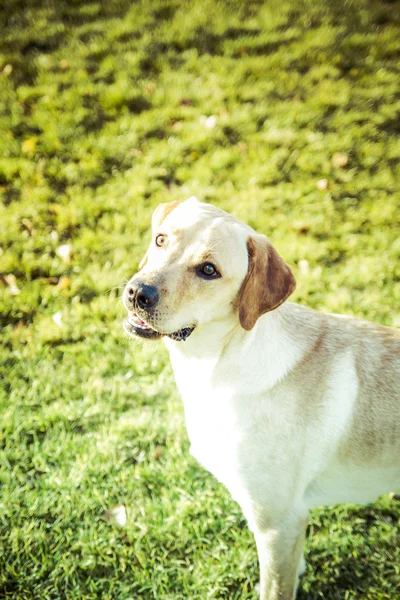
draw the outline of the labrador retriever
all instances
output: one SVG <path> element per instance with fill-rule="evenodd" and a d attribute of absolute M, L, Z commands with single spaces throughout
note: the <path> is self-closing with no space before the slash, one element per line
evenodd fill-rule
<path fill-rule="evenodd" d="M 153 239 L 137 273 L 125 287 L 123 299 L 128 315 L 124 327 L 131 336 L 150 340 L 163 339 L 169 351 L 177 385 L 183 399 L 192 454 L 227 487 L 242 509 L 256 540 L 260 566 L 260 596 L 262 600 L 293 600 L 304 563 L 302 553 L 309 509 L 343 502 L 366 503 L 391 490 L 400 492 L 400 331 L 354 318 L 322 313 L 286 301 L 295 288 L 295 280 L 291 270 L 267 238 L 225 212 L 193 197 L 185 201 L 162 204 L 156 210 L 152 218 Z"/>

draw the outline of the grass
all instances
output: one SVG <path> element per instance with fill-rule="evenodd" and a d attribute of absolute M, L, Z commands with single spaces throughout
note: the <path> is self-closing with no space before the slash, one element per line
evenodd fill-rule
<path fill-rule="evenodd" d="M 256 599 L 254 585 L 258 577 L 255 545 L 239 509 L 226 491 L 190 457 L 181 406 L 163 345 L 142 346 L 126 339 L 121 328 L 123 313 L 117 286 L 134 273 L 146 245 L 151 214 L 157 203 L 195 195 L 228 210 L 269 236 L 294 269 L 299 284 L 294 300 L 318 309 L 356 315 L 387 325 L 400 326 L 399 207 L 400 146 L 399 3 L 373 0 L 336 1 L 150 1 L 10 0 L 0 8 L 0 263 L 1 342 L 0 443 L 0 596 L 17 600 L 72 599 Z M 308 563 L 299 600 L 400 599 L 400 505 L 386 497 L 369 507 L 342 507 L 313 511 L 307 543 Z M 127 523 L 121 528 L 101 517 L 116 503 L 126 506 Z"/>

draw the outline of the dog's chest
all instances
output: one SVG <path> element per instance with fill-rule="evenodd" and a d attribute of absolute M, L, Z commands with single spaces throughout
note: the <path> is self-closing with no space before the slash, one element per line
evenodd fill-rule
<path fill-rule="evenodd" d="M 232 409 L 233 398 L 223 390 L 208 390 L 200 396 L 198 392 L 193 395 L 183 397 L 187 430 L 191 445 L 191 452 L 201 464 L 220 478 L 222 471 L 226 473 L 227 469 L 232 470 L 237 462 L 239 445 L 243 435 L 243 425 L 238 423 L 238 417 Z"/>
<path fill-rule="evenodd" d="M 175 378 L 184 404 L 186 424 L 188 435 L 191 445 L 191 453 L 198 461 L 228 487 L 232 487 L 238 476 L 240 469 L 241 444 L 250 425 L 245 412 L 241 410 L 237 398 L 237 391 L 226 382 L 217 385 L 202 371 L 197 368 L 192 370 L 189 364 L 185 369 L 175 369 Z"/>

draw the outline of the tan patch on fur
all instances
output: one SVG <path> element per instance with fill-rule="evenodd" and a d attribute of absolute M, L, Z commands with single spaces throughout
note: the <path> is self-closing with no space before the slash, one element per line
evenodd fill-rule
<path fill-rule="evenodd" d="M 147 251 L 145 255 L 139 264 L 139 270 L 140 270 L 146 265 L 148 261 L 148 258 Z"/>
<path fill-rule="evenodd" d="M 179 239 L 180 238 L 182 237 L 181 232 L 181 230 L 179 229 L 172 229 L 171 231 L 172 235 Z"/>
<path fill-rule="evenodd" d="M 399 400 L 400 378 L 400 331 L 350 317 L 340 317 L 314 311 L 310 309 L 296 307 L 293 311 L 290 329 L 298 344 L 303 338 L 308 340 L 308 348 L 303 357 L 287 376 L 282 386 L 287 386 L 287 395 L 293 395 L 293 389 L 301 390 L 299 405 L 305 424 L 321 418 L 319 407 L 323 407 L 323 400 L 327 392 L 327 384 L 332 367 L 333 357 L 339 357 L 350 349 L 354 355 L 355 366 L 359 389 L 347 430 L 343 434 L 337 449 L 338 460 L 343 464 L 350 463 L 361 467 L 367 465 L 395 468 L 400 457 L 400 404 Z"/>
<path fill-rule="evenodd" d="M 153 213 L 152 222 L 153 227 L 157 229 L 165 219 L 181 202 L 179 201 L 174 201 L 169 203 L 163 203 L 158 206 Z"/>
<path fill-rule="evenodd" d="M 152 228 L 157 229 L 165 219 L 182 201 L 174 201 L 169 203 L 163 203 L 158 206 L 153 213 L 152 220 Z M 147 251 L 145 255 L 139 264 L 139 271 L 147 264 L 148 260 L 148 256 Z"/>
<path fill-rule="evenodd" d="M 239 300 L 239 316 L 242 327 L 247 330 L 251 330 L 260 316 L 265 313 L 275 309 L 285 301 L 295 289 L 296 282 L 289 267 L 267 239 L 261 241 L 248 237 L 247 246 L 249 258 L 249 265 L 248 272 L 241 288 Z"/>

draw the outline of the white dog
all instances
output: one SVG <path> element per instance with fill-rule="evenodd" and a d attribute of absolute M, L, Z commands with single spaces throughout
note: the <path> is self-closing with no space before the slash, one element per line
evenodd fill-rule
<path fill-rule="evenodd" d="M 286 301 L 296 286 L 291 270 L 267 239 L 222 210 L 191 198 L 183 203 L 175 202 L 159 206 L 153 216 L 153 239 L 136 275 L 128 283 L 124 292 L 124 304 L 128 311 L 125 329 L 134 336 L 149 339 L 163 338 L 169 351 L 177 384 L 184 402 L 187 427 L 193 455 L 225 485 L 242 508 L 256 539 L 261 573 L 260 593 L 262 600 L 292 600 L 295 596 L 302 563 L 302 551 L 309 508 L 343 502 L 366 503 L 391 490 L 400 491 L 400 332 L 353 318 L 321 313 Z"/>

